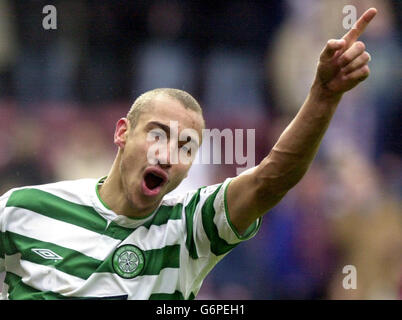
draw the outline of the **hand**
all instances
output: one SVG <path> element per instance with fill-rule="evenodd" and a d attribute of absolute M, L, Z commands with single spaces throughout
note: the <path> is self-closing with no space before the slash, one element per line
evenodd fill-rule
<path fill-rule="evenodd" d="M 351 89 L 369 76 L 370 70 L 367 64 L 371 59 L 369 53 L 365 51 L 365 47 L 364 43 L 360 41 L 356 41 L 363 32 L 371 20 L 372 20 L 378 11 L 374 8 L 370 8 L 361 16 L 352 29 L 350 29 L 340 40 L 329 40 L 326 46 L 321 53 L 314 85 L 319 87 L 325 91 L 325 93 L 334 96 L 340 96 L 345 92 Z"/>

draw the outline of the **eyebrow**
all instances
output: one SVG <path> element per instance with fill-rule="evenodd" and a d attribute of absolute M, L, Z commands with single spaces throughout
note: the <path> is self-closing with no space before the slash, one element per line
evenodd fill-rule
<path fill-rule="evenodd" d="M 156 126 L 160 128 L 165 131 L 168 137 L 170 137 L 170 126 L 167 125 L 157 121 L 150 121 L 147 125 L 147 127 L 152 126 Z M 188 136 L 186 141 L 180 141 L 179 139 L 178 143 L 183 145 L 190 142 L 190 143 L 195 144 L 196 147 L 199 147 L 199 145 L 196 141 L 198 140 L 192 138 L 191 136 Z M 188 138 L 190 138 L 190 141 L 188 141 Z"/>
<path fill-rule="evenodd" d="M 157 121 L 151 121 L 146 125 L 149 126 L 156 126 L 161 128 L 161 129 L 165 131 L 169 138 L 170 134 L 170 128 L 169 126 L 164 124 Z"/>

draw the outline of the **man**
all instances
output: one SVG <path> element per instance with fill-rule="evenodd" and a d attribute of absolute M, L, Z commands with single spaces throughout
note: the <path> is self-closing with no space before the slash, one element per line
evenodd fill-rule
<path fill-rule="evenodd" d="M 306 101 L 266 158 L 257 166 L 234 178 L 228 178 L 221 184 L 201 188 L 179 196 L 165 196 L 185 179 L 192 161 L 172 161 L 174 154 L 188 155 L 191 160 L 198 147 L 204 122 L 199 104 L 188 94 L 176 89 L 158 89 L 144 94 L 136 100 L 127 117 L 117 121 L 114 139 L 118 152 L 108 176 L 100 180 L 86 179 L 13 189 L 0 198 L 0 271 L 7 271 L 2 295 L 3 299 L 78 299 L 83 298 L 146 299 L 191 299 L 196 296 L 206 275 L 220 259 L 239 243 L 253 236 L 261 225 L 261 216 L 281 200 L 284 196 L 304 175 L 316 153 L 322 138 L 344 92 L 350 90 L 369 75 L 368 62 L 370 58 L 363 43 L 356 40 L 376 14 L 376 9 L 368 9 L 352 28 L 341 40 L 330 40 L 320 55 L 316 77 Z M 169 146 L 164 149 L 152 149 L 163 141 Z M 175 135 L 170 124 L 174 120 L 179 132 Z M 187 131 L 186 141 L 176 139 Z"/>

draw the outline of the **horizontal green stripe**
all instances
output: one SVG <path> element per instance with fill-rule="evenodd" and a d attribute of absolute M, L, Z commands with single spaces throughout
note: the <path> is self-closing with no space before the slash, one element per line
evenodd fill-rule
<path fill-rule="evenodd" d="M 33 288 L 30 286 L 23 283 L 22 278 L 10 272 L 7 272 L 4 282 L 9 286 L 8 291 L 10 301 L 11 300 L 47 300 L 62 299 L 61 295 L 54 293 L 50 291 L 43 292 Z"/>
<path fill-rule="evenodd" d="M 89 278 L 92 273 L 97 272 L 106 272 L 115 273 L 112 264 L 113 253 L 109 255 L 107 259 L 103 262 L 83 254 L 77 251 L 70 249 L 48 242 L 44 242 L 14 233 L 10 232 L 6 232 L 6 237 L 13 245 L 13 249 L 5 253 L 9 256 L 17 253 L 21 253 L 21 259 L 43 265 L 52 266 L 61 271 L 85 280 Z M 144 275 L 157 275 L 165 268 L 179 268 L 180 264 L 180 245 L 177 244 L 161 248 L 144 251 L 145 263 L 144 269 L 141 274 Z M 48 249 L 61 256 L 63 260 L 56 260 L 46 259 L 31 250 L 36 248 Z"/>
<path fill-rule="evenodd" d="M 153 225 L 159 226 L 165 224 L 170 220 L 177 220 L 181 219 L 182 204 L 177 204 L 174 206 L 160 206 L 158 210 L 155 214 L 153 218 L 147 221 L 143 224 L 141 226 L 149 229 Z M 116 239 L 123 240 L 129 236 L 135 229 L 127 228 L 121 226 L 112 221 L 109 225 L 107 229 L 104 234 L 111 237 Z"/>
<path fill-rule="evenodd" d="M 123 240 L 127 238 L 128 236 L 134 232 L 134 229 L 121 226 L 112 221 L 107 228 L 104 233 L 104 235 L 119 240 Z"/>
<path fill-rule="evenodd" d="M 57 300 L 61 299 L 76 300 L 86 299 L 90 300 L 95 299 L 95 300 L 99 299 L 118 300 L 128 298 L 125 295 L 108 297 L 67 297 L 60 294 L 49 291 L 45 291 L 43 292 L 32 287 L 26 284 L 22 280 L 22 278 L 10 272 L 6 272 L 5 282 L 9 287 L 8 291 L 10 300 Z M 150 295 L 149 300 L 184 300 L 183 294 L 179 291 L 175 291 L 174 293 L 155 293 Z M 192 293 L 188 299 L 194 299 L 194 295 Z"/>
<path fill-rule="evenodd" d="M 193 233 L 193 219 L 195 211 L 200 199 L 200 193 L 201 189 L 199 189 L 194 195 L 191 199 L 187 206 L 185 207 L 186 223 L 186 240 L 185 244 L 191 258 L 196 259 L 198 259 L 198 255 L 194 238 Z"/>
<path fill-rule="evenodd" d="M 6 205 L 8 207 L 15 207 L 30 210 L 48 217 L 52 218 L 84 228 L 88 230 L 114 238 L 114 239 L 123 240 L 129 236 L 135 229 L 121 226 L 112 221 L 107 227 L 107 221 L 96 212 L 92 207 L 78 204 L 65 200 L 45 191 L 34 189 L 22 189 L 13 192 L 10 197 Z M 141 225 L 149 229 L 153 224 L 159 226 L 165 224 L 170 220 L 174 220 L 181 219 L 182 204 L 177 204 L 174 206 L 161 206 L 152 219 Z"/>
<path fill-rule="evenodd" d="M 209 240 L 211 245 L 211 252 L 217 256 L 225 254 L 235 247 L 238 244 L 230 244 L 219 236 L 218 230 L 213 220 L 215 215 L 214 202 L 218 193 L 222 186 L 222 184 L 213 194 L 208 197 L 204 204 L 202 208 L 202 221 L 204 229 Z"/>
<path fill-rule="evenodd" d="M 166 246 L 160 249 L 155 249 L 143 251 L 145 263 L 143 271 L 138 276 L 147 275 L 159 275 L 161 271 L 165 268 L 179 268 L 180 264 L 180 245 L 173 245 L 169 246 Z M 95 272 L 105 272 L 114 273 L 113 264 L 112 265 L 113 254 L 111 254 L 102 264 Z"/>
<path fill-rule="evenodd" d="M 12 255 L 16 253 L 18 253 L 18 249 L 16 247 L 9 239 L 6 232 L 1 232 L 0 230 L 0 239 L 2 239 L 3 247 L 5 255 Z"/>
<path fill-rule="evenodd" d="M 5 247 L 5 237 L 4 232 L 3 234 L 0 230 L 0 258 L 3 258 L 4 260 L 6 250 Z"/>
<path fill-rule="evenodd" d="M 21 253 L 21 259 L 42 265 L 51 266 L 58 270 L 80 278 L 85 280 L 89 278 L 91 275 L 102 262 L 102 261 L 93 258 L 85 255 L 77 251 L 63 247 L 57 245 L 49 242 L 44 242 L 18 234 L 10 232 L 6 232 L 6 234 L 16 247 L 16 252 L 10 254 Z M 34 249 L 39 249 L 47 249 L 52 251 L 62 257 L 62 260 L 55 260 L 43 258 L 38 254 L 31 250 Z"/>
<path fill-rule="evenodd" d="M 13 192 L 7 202 L 6 207 L 17 207 L 33 211 L 42 215 L 78 226 L 98 233 L 102 233 L 105 231 L 107 224 L 106 220 L 99 215 L 92 207 L 77 204 L 63 199 L 44 191 L 36 189 L 22 189 Z"/>
<path fill-rule="evenodd" d="M 162 269 L 167 268 L 180 268 L 180 245 L 173 245 L 171 246 L 167 246 L 163 248 L 159 249 L 149 250 L 144 252 L 145 258 L 145 263 L 143 275 L 158 275 Z"/>
<path fill-rule="evenodd" d="M 159 226 L 165 224 L 170 220 L 177 220 L 181 219 L 181 214 L 183 206 L 181 203 L 179 203 L 173 206 L 169 206 L 161 205 L 158 210 L 154 216 L 151 220 L 144 223 L 143 226 L 148 228 L 152 225 L 156 225 Z"/>
<path fill-rule="evenodd" d="M 10 287 L 8 291 L 10 300 L 127 300 L 127 295 L 114 296 L 106 297 L 67 297 L 57 293 L 50 291 L 41 291 L 34 288 L 28 285 L 23 282 L 21 277 L 10 272 L 7 272 L 4 282 Z"/>
<path fill-rule="evenodd" d="M 149 300 L 184 300 L 183 294 L 179 291 L 175 291 L 174 293 L 156 293 L 152 294 L 149 298 Z"/>

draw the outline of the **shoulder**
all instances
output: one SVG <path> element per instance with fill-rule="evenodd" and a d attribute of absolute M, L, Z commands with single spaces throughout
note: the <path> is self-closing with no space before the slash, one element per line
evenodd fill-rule
<path fill-rule="evenodd" d="M 198 191 L 196 190 L 191 190 L 191 191 L 179 193 L 170 193 L 164 196 L 161 203 L 162 206 L 173 206 L 177 204 L 185 204 L 186 200 L 187 199 L 189 195 L 194 194 Z"/>
<path fill-rule="evenodd" d="M 22 201 L 25 199 L 29 199 L 29 201 L 34 201 L 40 199 L 57 197 L 71 202 L 82 203 L 87 203 L 93 187 L 94 189 L 97 181 L 96 179 L 80 179 L 78 180 L 68 180 L 38 185 L 33 185 L 15 188 L 10 190 L 0 197 L 0 205 L 9 200 L 18 201 Z"/>
<path fill-rule="evenodd" d="M 73 194 L 78 193 L 85 193 L 89 189 L 95 186 L 97 182 L 97 179 L 80 179 L 76 180 L 68 180 L 51 183 L 47 184 L 32 186 L 26 188 L 32 188 L 49 192 L 64 192 Z"/>
<path fill-rule="evenodd" d="M 227 186 L 233 178 L 228 178 L 224 181 L 213 185 L 203 186 L 196 189 L 178 193 L 172 192 L 163 197 L 161 205 L 169 206 L 173 206 L 177 204 L 182 204 L 185 206 L 189 204 L 193 199 L 197 198 L 201 200 L 205 200 L 212 195 L 221 194 L 223 195 L 225 190 Z"/>

